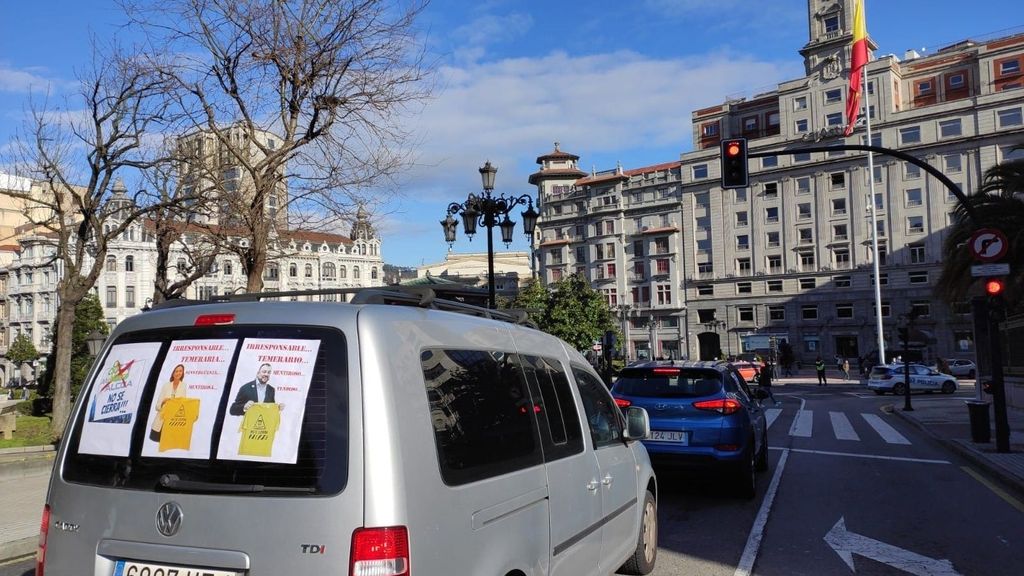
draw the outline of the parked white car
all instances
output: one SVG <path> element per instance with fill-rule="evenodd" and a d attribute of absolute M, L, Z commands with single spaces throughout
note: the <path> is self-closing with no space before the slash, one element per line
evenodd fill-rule
<path fill-rule="evenodd" d="M 958 388 L 958 380 L 950 374 L 944 374 L 933 368 L 919 364 L 909 364 L 910 376 L 910 391 L 939 391 L 946 394 L 953 394 Z M 905 364 L 891 364 L 874 367 L 869 375 L 868 388 L 880 395 L 890 392 L 897 395 L 905 394 Z"/>
<path fill-rule="evenodd" d="M 949 373 L 954 376 L 961 377 L 965 377 L 969 379 L 973 379 L 976 377 L 977 369 L 976 365 L 972 360 L 958 359 L 948 359 Z"/>

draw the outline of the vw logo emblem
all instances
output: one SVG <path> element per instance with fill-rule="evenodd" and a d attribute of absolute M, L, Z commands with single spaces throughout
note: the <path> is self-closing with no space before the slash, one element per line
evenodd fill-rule
<path fill-rule="evenodd" d="M 156 527 L 161 534 L 167 537 L 174 536 L 179 530 L 181 525 L 183 514 L 181 507 L 175 502 L 171 501 L 164 504 L 160 507 L 156 515 Z"/>

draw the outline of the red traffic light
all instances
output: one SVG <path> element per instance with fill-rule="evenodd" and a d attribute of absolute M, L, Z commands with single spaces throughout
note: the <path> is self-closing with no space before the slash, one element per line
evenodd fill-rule
<path fill-rule="evenodd" d="M 730 157 L 734 157 L 740 154 L 742 150 L 741 144 L 738 142 L 732 141 L 734 142 L 728 142 L 726 146 L 726 155 Z"/>
<path fill-rule="evenodd" d="M 985 293 L 989 296 L 997 296 L 1001 295 L 1004 289 L 1004 279 L 992 278 L 985 281 Z"/>

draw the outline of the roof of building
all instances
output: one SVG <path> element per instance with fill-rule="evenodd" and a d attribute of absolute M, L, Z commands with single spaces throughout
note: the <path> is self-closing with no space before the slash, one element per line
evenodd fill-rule
<path fill-rule="evenodd" d="M 554 150 L 546 154 L 537 157 L 536 162 L 538 164 L 542 164 L 546 160 L 569 159 L 578 160 L 580 156 L 559 150 L 559 142 L 554 142 Z"/>
<path fill-rule="evenodd" d="M 546 178 L 561 177 L 559 176 L 578 178 L 586 176 L 587 173 L 578 169 L 571 169 L 559 168 L 557 169 L 543 169 L 530 175 L 528 180 L 530 184 L 536 184 L 539 179 Z"/>

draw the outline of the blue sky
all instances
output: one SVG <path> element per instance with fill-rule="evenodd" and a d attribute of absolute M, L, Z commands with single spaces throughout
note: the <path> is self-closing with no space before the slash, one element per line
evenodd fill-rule
<path fill-rule="evenodd" d="M 400 180 L 400 197 L 380 209 L 377 215 L 386 263 L 409 266 L 442 261 L 447 250 L 439 224 L 448 201 L 461 201 L 481 187 L 477 168 L 488 159 L 499 168 L 495 192 L 518 195 L 532 192 L 526 177 L 536 169 L 535 159 L 559 141 L 562 149 L 579 155 L 584 170 L 613 168 L 620 161 L 626 169 L 671 161 L 691 148 L 690 111 L 721 102 L 726 96 L 747 96 L 773 89 L 778 82 L 804 75 L 799 50 L 807 41 L 807 0 L 593 0 L 585 1 L 489 0 L 433 0 L 420 22 L 428 48 L 439 64 L 440 90 L 418 115 L 407 120 L 419 143 L 415 162 Z M 76 72 L 88 66 L 90 35 L 130 34 L 118 25 L 123 20 L 114 0 L 0 0 L 0 128 L 0 151 L 21 124 L 30 100 L 74 91 Z M 932 52 L 955 41 L 1024 31 L 1019 0 L 987 0 L 972 11 L 956 0 L 866 0 L 867 27 L 881 54 L 894 53 L 901 57 L 908 48 Z M 454 251 L 485 251 L 487 242 L 480 234 L 471 243 L 461 234 Z M 512 249 L 527 249 L 520 227 Z"/>

